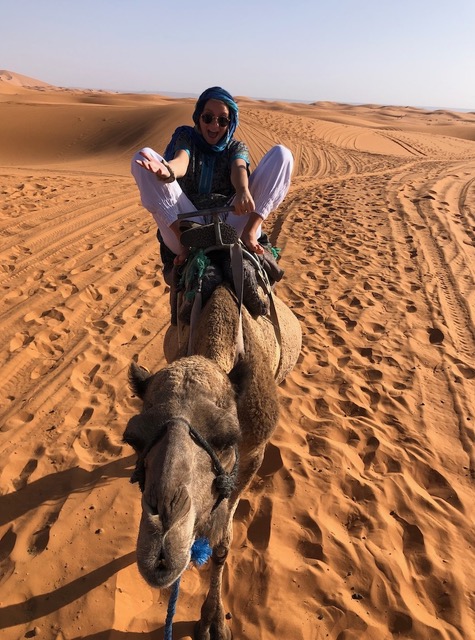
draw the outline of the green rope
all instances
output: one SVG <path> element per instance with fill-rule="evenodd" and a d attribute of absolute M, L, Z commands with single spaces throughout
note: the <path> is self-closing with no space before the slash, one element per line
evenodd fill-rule
<path fill-rule="evenodd" d="M 274 258 L 277 259 L 279 256 L 281 252 L 281 248 L 276 247 L 272 246 L 271 248 L 271 252 Z"/>
<path fill-rule="evenodd" d="M 203 249 L 196 249 L 191 252 L 181 278 L 180 281 L 180 285 L 185 289 L 185 296 L 188 300 L 192 300 L 195 296 L 197 292 L 200 280 L 201 280 L 207 268 L 211 263 L 210 259 L 206 255 Z M 191 288 L 194 282 L 198 283 L 195 288 Z"/>

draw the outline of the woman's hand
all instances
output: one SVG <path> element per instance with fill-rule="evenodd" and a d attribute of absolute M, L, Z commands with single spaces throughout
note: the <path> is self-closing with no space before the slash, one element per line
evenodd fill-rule
<path fill-rule="evenodd" d="M 238 215 L 246 215 L 251 213 L 255 211 L 255 204 L 251 194 L 248 188 L 245 187 L 237 191 L 233 202 L 235 209 L 235 213 Z"/>
<path fill-rule="evenodd" d="M 147 170 L 153 173 L 159 177 L 166 179 L 170 177 L 170 173 L 164 164 L 150 154 L 146 152 L 141 151 L 139 155 L 143 156 L 144 160 L 136 160 L 137 164 L 138 164 Z"/>
<path fill-rule="evenodd" d="M 189 254 L 189 250 L 188 248 L 181 245 L 180 253 L 174 258 L 174 264 L 178 266 L 183 264 L 185 263 L 187 259 Z"/>

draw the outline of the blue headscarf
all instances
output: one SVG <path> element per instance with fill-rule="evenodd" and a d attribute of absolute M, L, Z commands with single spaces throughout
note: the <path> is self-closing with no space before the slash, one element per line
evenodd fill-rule
<path fill-rule="evenodd" d="M 222 151 L 227 145 L 232 138 L 239 123 L 238 114 L 238 106 L 231 95 L 227 91 L 220 87 L 212 87 L 207 89 L 201 94 L 196 103 L 194 112 L 192 117 L 196 126 L 198 126 L 200 118 L 206 104 L 210 100 L 217 100 L 225 103 L 229 110 L 229 116 L 230 122 L 226 134 L 220 141 L 218 145 L 212 145 L 213 150 L 218 151 Z"/>
<path fill-rule="evenodd" d="M 167 161 L 173 158 L 175 142 L 177 138 L 183 131 L 187 131 L 201 148 L 208 152 L 218 153 L 224 150 L 232 139 L 239 122 L 238 113 L 238 106 L 231 95 L 227 91 L 220 87 L 212 87 L 205 90 L 199 97 L 195 105 L 195 109 L 192 116 L 195 126 L 194 128 L 185 126 L 179 127 L 174 133 L 165 151 L 164 156 Z M 217 145 L 211 145 L 206 142 L 199 131 L 199 121 L 202 113 L 207 102 L 213 99 L 223 102 L 228 107 L 230 123 L 226 133 Z"/>

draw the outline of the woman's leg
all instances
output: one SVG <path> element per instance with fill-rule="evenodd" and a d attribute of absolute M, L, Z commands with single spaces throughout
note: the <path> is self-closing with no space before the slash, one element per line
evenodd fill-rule
<path fill-rule="evenodd" d="M 255 170 L 251 174 L 249 183 L 251 193 L 255 203 L 255 210 L 263 222 L 272 211 L 276 209 L 282 202 L 286 195 L 290 186 L 293 163 L 293 156 L 289 149 L 280 144 L 269 150 L 261 160 Z M 247 215 L 239 216 L 230 212 L 227 220 L 237 231 L 241 235 L 249 220 Z M 253 231 L 259 239 L 261 232 L 261 225 L 259 225 Z"/>
<path fill-rule="evenodd" d="M 196 211 L 195 207 L 184 193 L 176 180 L 171 183 L 165 183 L 158 180 L 154 174 L 138 164 L 136 160 L 143 159 L 139 152 L 134 155 L 132 160 L 131 171 L 139 189 L 142 204 L 152 215 L 156 222 L 162 238 L 167 247 L 176 254 L 180 253 L 181 249 L 178 239 L 169 226 L 178 219 L 178 214 Z M 164 158 L 150 148 L 142 149 L 160 160 Z M 204 220 L 200 218 L 193 218 L 197 222 L 203 224 Z"/>

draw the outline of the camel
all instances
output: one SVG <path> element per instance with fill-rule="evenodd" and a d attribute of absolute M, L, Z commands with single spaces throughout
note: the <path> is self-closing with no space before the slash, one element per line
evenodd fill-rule
<path fill-rule="evenodd" d="M 194 343 L 193 355 L 188 356 L 177 346 L 176 328 L 171 327 L 165 340 L 165 352 L 169 365 L 153 375 L 133 362 L 129 373 L 131 388 L 143 401 L 143 411 L 130 419 L 123 437 L 137 452 L 137 463 L 133 478 L 139 482 L 142 492 L 142 512 L 137 544 L 137 564 L 141 574 L 151 587 L 165 588 L 175 583 L 190 563 L 190 550 L 196 538 L 207 538 L 212 549 L 212 565 L 209 590 L 201 609 L 201 617 L 195 628 L 195 640 L 230 640 L 232 633 L 225 620 L 221 591 L 222 575 L 232 538 L 232 519 L 241 494 L 248 486 L 262 462 L 266 445 L 276 426 L 279 412 L 277 386 L 295 365 L 301 349 L 301 329 L 295 316 L 283 302 L 274 298 L 281 332 L 280 349 L 272 322 L 264 317 L 254 318 L 243 308 L 242 316 L 244 354 L 235 364 L 235 348 L 239 322 L 239 313 L 234 295 L 226 285 L 220 285 L 214 292 L 199 317 Z"/>

